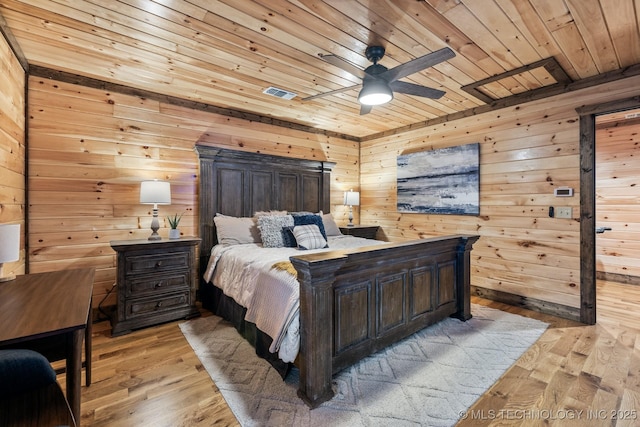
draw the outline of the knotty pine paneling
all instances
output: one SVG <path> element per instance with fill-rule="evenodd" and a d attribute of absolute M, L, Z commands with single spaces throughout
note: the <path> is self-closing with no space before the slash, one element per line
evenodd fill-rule
<path fill-rule="evenodd" d="M 363 142 L 361 149 L 361 223 L 381 225 L 383 236 L 392 241 L 459 233 L 481 234 L 472 253 L 472 285 L 575 308 L 580 305 L 579 157 L 579 120 L 575 108 L 635 96 L 640 79 L 632 78 L 626 80 L 491 112 L 412 131 Z M 396 159 L 399 154 L 465 144 L 480 142 L 480 216 L 435 215 L 400 213 L 396 211 Z M 573 208 L 572 219 L 548 218 L 548 206 L 568 206 Z M 628 223 L 623 234 L 632 238 L 639 233 L 636 216 L 619 213 L 618 217 Z M 575 196 L 567 198 L 555 198 L 552 191 L 560 185 L 574 188 Z M 624 184 L 635 185 L 637 174 L 623 172 L 618 164 L 614 168 L 626 177 Z M 637 243 L 620 254 L 638 259 Z M 636 195 L 628 201 L 638 203 Z M 614 247 L 609 247 L 609 254 L 615 251 Z"/>
<path fill-rule="evenodd" d="M 96 267 L 94 306 L 98 305 L 116 280 L 116 255 L 109 245 L 110 240 L 146 238 L 150 235 L 151 206 L 139 204 L 139 184 L 143 180 L 156 178 L 171 181 L 172 205 L 159 207 L 160 235 L 166 238 L 168 234 L 166 215 L 185 213 L 179 227 L 183 235 L 198 235 L 198 159 L 193 147 L 197 142 L 226 148 L 284 156 L 337 162 L 332 174 L 331 195 L 333 213 L 339 223 L 347 224 L 347 210 L 342 204 L 342 192 L 350 188 L 359 189 L 359 145 L 353 141 L 198 111 L 152 100 L 39 78 L 31 77 L 29 95 L 29 226 L 30 268 L 32 272 L 48 271 L 77 267 Z M 104 306 L 115 304 L 115 294 L 111 294 L 104 302 Z"/>
<path fill-rule="evenodd" d="M 606 122 L 601 125 L 598 117 L 596 124 L 596 221 L 597 227 L 609 227 L 613 230 L 600 234 L 596 234 L 596 268 L 598 272 L 613 276 L 617 280 L 634 283 L 640 282 L 640 207 L 640 129 L 640 124 L 637 119 L 626 120 L 622 117 L 619 121 L 609 122 L 605 115 L 601 120 Z"/>
<path fill-rule="evenodd" d="M 25 197 L 26 193 L 25 162 L 25 89 L 26 79 L 24 71 L 4 37 L 0 37 L 0 92 L 0 224 L 20 224 L 22 236 L 26 235 L 25 224 Z M 3 267 L 3 275 L 18 274 L 24 274 L 26 270 L 25 251 L 25 241 L 23 237 L 20 246 L 20 259 L 15 262 L 5 263 Z"/>

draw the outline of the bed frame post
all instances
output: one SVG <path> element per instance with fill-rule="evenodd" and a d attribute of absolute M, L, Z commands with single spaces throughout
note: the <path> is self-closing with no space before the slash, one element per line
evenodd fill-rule
<path fill-rule="evenodd" d="M 470 271 L 471 267 L 470 254 L 473 244 L 478 240 L 479 236 L 460 236 L 460 242 L 457 248 L 457 284 L 456 289 L 457 293 L 456 297 L 457 311 L 451 317 L 457 318 L 463 321 L 469 320 L 472 317 L 471 312 L 471 306 Z"/>
<path fill-rule="evenodd" d="M 297 271 L 300 284 L 300 317 L 301 321 L 299 363 L 300 375 L 298 395 L 309 407 L 314 408 L 335 396 L 331 386 L 333 370 L 332 364 L 333 352 L 333 295 L 332 286 L 335 280 L 335 274 L 347 260 L 346 256 L 339 255 L 332 258 L 318 259 L 312 255 L 289 258 Z"/>

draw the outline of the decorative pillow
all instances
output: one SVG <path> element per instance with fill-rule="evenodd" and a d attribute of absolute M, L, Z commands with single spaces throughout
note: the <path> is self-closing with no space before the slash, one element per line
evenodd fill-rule
<path fill-rule="evenodd" d="M 337 224 L 330 213 L 326 214 L 321 215 L 325 231 L 327 236 L 338 236 L 342 235 L 339 228 Z"/>
<path fill-rule="evenodd" d="M 255 218 L 226 216 L 218 213 L 214 218 L 214 222 L 216 227 L 216 232 L 219 244 L 228 246 L 240 244 L 257 243 L 261 243 L 260 235 Z"/>
<path fill-rule="evenodd" d="M 294 226 L 303 225 L 308 225 L 313 224 L 317 226 L 324 239 L 327 240 L 327 235 L 324 228 L 322 216 L 315 214 L 293 214 Z"/>
<path fill-rule="evenodd" d="M 254 215 L 256 217 L 272 215 L 286 215 L 289 213 L 286 211 L 271 210 L 269 211 L 256 211 Z"/>
<path fill-rule="evenodd" d="M 295 217 L 295 216 L 312 215 L 316 214 L 316 213 L 308 211 L 298 211 L 294 212 L 288 212 L 288 214 L 289 214 Z"/>
<path fill-rule="evenodd" d="M 297 245 L 295 237 L 293 234 L 293 227 L 291 226 L 289 227 L 284 227 L 283 230 L 283 241 L 284 247 L 290 247 L 294 248 L 298 246 Z"/>
<path fill-rule="evenodd" d="M 297 243 L 298 248 L 302 250 L 319 249 L 328 247 L 326 239 L 322 235 L 319 228 L 316 224 L 309 224 L 307 225 L 299 225 L 293 227 L 292 231 Z"/>
<path fill-rule="evenodd" d="M 277 248 L 278 247 L 284 247 L 284 228 L 289 227 L 294 225 L 294 218 L 290 215 L 266 215 L 258 217 L 258 226 L 262 240 L 263 247 Z"/>

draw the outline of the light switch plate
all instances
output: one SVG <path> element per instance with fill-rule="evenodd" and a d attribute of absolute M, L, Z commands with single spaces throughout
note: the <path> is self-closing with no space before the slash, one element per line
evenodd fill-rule
<path fill-rule="evenodd" d="M 572 208 L 570 207 L 556 207 L 555 210 L 555 217 L 558 218 L 564 218 L 568 219 L 572 218 Z"/>

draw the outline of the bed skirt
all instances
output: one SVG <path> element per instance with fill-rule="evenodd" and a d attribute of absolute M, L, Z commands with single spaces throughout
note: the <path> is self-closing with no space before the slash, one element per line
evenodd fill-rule
<path fill-rule="evenodd" d="M 268 352 L 272 342 L 272 338 L 258 329 L 254 323 L 245 321 L 245 317 L 247 309 L 237 304 L 234 300 L 223 293 L 221 289 L 215 286 L 210 283 L 202 284 L 199 295 L 204 308 L 230 322 L 237 330 L 255 349 L 257 355 L 270 363 L 283 379 L 287 376 L 293 364 L 282 361 L 276 353 Z"/>

